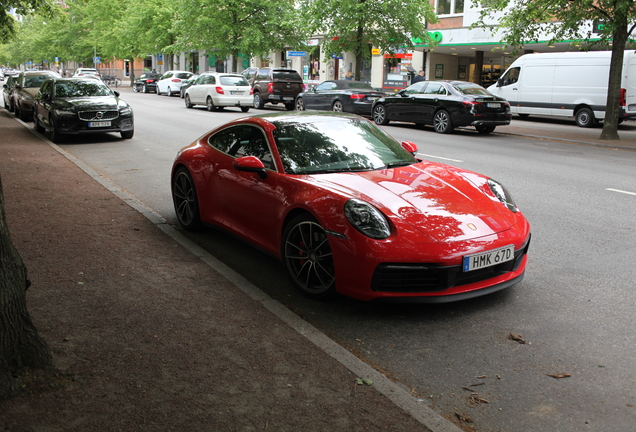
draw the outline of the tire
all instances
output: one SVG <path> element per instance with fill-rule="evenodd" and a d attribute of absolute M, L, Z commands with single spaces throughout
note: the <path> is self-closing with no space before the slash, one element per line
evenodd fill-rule
<path fill-rule="evenodd" d="M 134 134 L 134 130 L 129 130 L 131 131 L 124 131 L 120 132 L 122 139 L 129 139 L 133 138 Z"/>
<path fill-rule="evenodd" d="M 335 285 L 335 275 L 333 257 L 326 232 L 314 218 L 307 214 L 302 214 L 292 220 L 286 227 L 283 234 L 281 254 L 285 268 L 293 283 L 305 296 L 316 299 L 326 299 L 334 296 L 336 292 Z"/>
<path fill-rule="evenodd" d="M 185 100 L 184 98 L 186 108 L 192 108 L 194 106 L 191 102 L 190 96 L 189 95 L 185 95 Z"/>
<path fill-rule="evenodd" d="M 55 123 L 51 117 L 49 121 L 51 132 L 51 141 L 57 144 L 63 142 L 63 136 L 58 130 Z"/>
<path fill-rule="evenodd" d="M 170 97 L 174 96 L 173 95 L 172 91 L 170 87 L 168 87 L 167 90 L 167 95 Z"/>
<path fill-rule="evenodd" d="M 582 108 L 577 111 L 575 115 L 575 119 L 576 123 L 579 127 L 590 128 L 594 126 L 596 122 L 594 115 L 591 109 L 587 108 Z"/>
<path fill-rule="evenodd" d="M 143 85 L 142 91 L 144 92 L 142 93 L 148 93 L 149 91 L 147 87 L 147 85 Z"/>
<path fill-rule="evenodd" d="M 21 117 L 21 114 L 20 109 L 18 104 L 14 105 L 14 115 L 19 118 Z"/>
<path fill-rule="evenodd" d="M 133 85 L 133 92 L 139 92 L 139 90 L 137 86 L 135 85 Z"/>
<path fill-rule="evenodd" d="M 211 112 L 216 110 L 216 108 L 211 97 L 208 96 L 206 103 L 207 110 Z"/>
<path fill-rule="evenodd" d="M 299 111 L 305 111 L 304 99 L 303 101 L 302 97 L 298 97 L 295 104 L 296 106 L 296 110 Z"/>
<path fill-rule="evenodd" d="M 245 113 L 247 113 L 249 111 L 250 107 L 243 106 L 239 108 L 241 109 L 241 111 Z"/>
<path fill-rule="evenodd" d="M 337 112 L 343 112 L 343 106 L 341 101 L 337 100 L 333 103 L 332 107 L 332 111 Z"/>
<path fill-rule="evenodd" d="M 475 127 L 478 133 L 481 134 L 489 134 L 495 130 L 495 126 L 488 126 L 480 125 L 482 126 L 477 126 Z"/>
<path fill-rule="evenodd" d="M 373 107 L 372 117 L 375 123 L 379 125 L 386 125 L 390 122 L 389 121 L 386 114 L 386 109 L 384 105 L 382 104 L 378 104 Z"/>
<path fill-rule="evenodd" d="M 450 116 L 446 110 L 440 110 L 435 113 L 433 120 L 433 125 L 436 132 L 443 134 L 449 134 L 453 132 L 453 128 Z"/>
<path fill-rule="evenodd" d="M 156 93 L 157 95 L 161 95 L 161 92 L 159 86 L 157 85 L 156 89 Z"/>
<path fill-rule="evenodd" d="M 253 107 L 256 109 L 261 109 L 264 107 L 264 103 L 263 100 L 262 100 L 259 92 L 255 92 L 254 94 Z"/>
<path fill-rule="evenodd" d="M 40 133 L 44 133 L 45 131 L 44 127 L 39 123 L 37 116 L 34 112 L 33 115 L 34 128 L 35 130 Z"/>
<path fill-rule="evenodd" d="M 525 118 L 524 119 L 529 117 L 531 115 L 529 114 L 519 114 L 517 115 L 521 118 Z"/>
<path fill-rule="evenodd" d="M 172 194 L 175 211 L 179 223 L 184 229 L 194 231 L 200 228 L 201 224 L 199 210 L 198 198 L 195 185 L 191 175 L 185 167 L 178 167 L 172 180 Z"/>

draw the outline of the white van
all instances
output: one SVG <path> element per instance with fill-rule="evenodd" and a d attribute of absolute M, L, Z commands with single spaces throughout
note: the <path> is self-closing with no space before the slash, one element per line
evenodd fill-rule
<path fill-rule="evenodd" d="M 537 54 L 526 54 L 515 60 L 498 81 L 487 89 L 492 93 L 505 98 L 510 102 L 512 113 L 523 117 L 531 114 L 564 117 L 573 117 L 580 127 L 591 127 L 598 121 L 605 118 L 611 51 L 593 51 Z M 625 51 L 622 72 L 619 121 L 636 117 L 636 50 Z"/>

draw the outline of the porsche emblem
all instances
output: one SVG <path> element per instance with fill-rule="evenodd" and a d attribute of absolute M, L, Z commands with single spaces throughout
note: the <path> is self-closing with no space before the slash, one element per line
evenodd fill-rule
<path fill-rule="evenodd" d="M 471 230 L 476 231 L 477 229 L 477 227 L 472 223 L 468 223 L 467 225 Z"/>

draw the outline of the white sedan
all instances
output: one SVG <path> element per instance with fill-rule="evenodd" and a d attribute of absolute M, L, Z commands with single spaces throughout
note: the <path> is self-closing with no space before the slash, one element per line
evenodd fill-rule
<path fill-rule="evenodd" d="M 208 111 L 220 110 L 226 107 L 240 107 L 241 111 L 248 112 L 253 103 L 253 91 L 250 85 L 242 75 L 223 73 L 202 73 L 193 84 L 185 90 L 185 104 L 187 108 L 191 108 L 195 105 L 203 105 L 207 106 Z"/>

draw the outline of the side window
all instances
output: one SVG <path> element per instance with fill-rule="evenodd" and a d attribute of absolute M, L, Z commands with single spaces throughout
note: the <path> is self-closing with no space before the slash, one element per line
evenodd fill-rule
<path fill-rule="evenodd" d="M 52 82 L 53 81 L 48 80 L 44 82 L 40 90 L 40 92 L 41 94 L 50 93 Z"/>
<path fill-rule="evenodd" d="M 438 83 L 430 82 L 426 88 L 423 92 L 423 94 L 445 94 L 445 91 L 442 84 Z"/>
<path fill-rule="evenodd" d="M 200 75 L 196 80 L 194 84 L 199 85 L 203 84 L 205 83 L 206 75 Z"/>
<path fill-rule="evenodd" d="M 331 89 L 331 84 L 333 84 L 328 82 L 324 82 L 316 86 L 316 91 L 320 91 L 329 90 Z"/>
<path fill-rule="evenodd" d="M 169 72 L 165 74 L 160 78 L 161 80 L 171 78 L 173 75 L 173 73 Z"/>
<path fill-rule="evenodd" d="M 517 83 L 520 73 L 520 67 L 516 67 L 514 68 L 508 69 L 505 74 L 501 77 L 501 86 L 505 86 Z"/>
<path fill-rule="evenodd" d="M 216 84 L 216 80 L 215 76 L 211 75 L 210 74 L 207 78 L 206 83 L 211 85 Z"/>
<path fill-rule="evenodd" d="M 264 132 L 258 128 L 251 126 L 240 125 L 228 128 L 212 136 L 209 140 L 209 144 L 221 151 L 235 158 L 246 156 L 254 156 L 260 159 L 267 169 L 275 169 L 270 150 Z"/>
<path fill-rule="evenodd" d="M 257 74 L 257 80 L 269 80 L 269 71 L 267 70 L 259 70 Z"/>
<path fill-rule="evenodd" d="M 416 94 L 421 93 L 425 86 L 426 86 L 427 82 L 423 81 L 421 81 L 406 88 L 404 91 L 405 94 Z"/>

